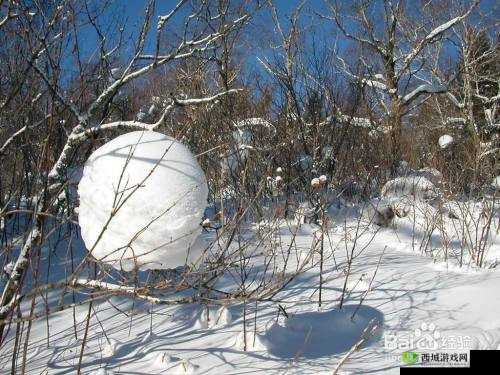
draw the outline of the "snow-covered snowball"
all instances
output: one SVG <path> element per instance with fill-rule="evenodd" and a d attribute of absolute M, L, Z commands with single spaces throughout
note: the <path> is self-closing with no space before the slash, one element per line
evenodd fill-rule
<path fill-rule="evenodd" d="M 159 133 L 148 131 L 136 131 L 119 136 L 94 151 L 86 163 L 78 189 L 80 199 L 79 220 L 82 236 L 86 246 L 93 256 L 119 269 L 130 270 L 137 266 L 141 269 L 155 269 L 174 268 L 183 264 L 187 261 L 196 260 L 199 254 L 192 246 L 201 230 L 200 224 L 206 205 L 208 193 L 207 183 L 204 174 L 192 153 L 185 146 L 174 139 Z"/>
<path fill-rule="evenodd" d="M 446 135 L 441 136 L 438 141 L 439 145 L 442 148 L 440 149 L 445 149 L 449 147 L 454 142 L 454 138 L 450 135 L 446 134 Z"/>

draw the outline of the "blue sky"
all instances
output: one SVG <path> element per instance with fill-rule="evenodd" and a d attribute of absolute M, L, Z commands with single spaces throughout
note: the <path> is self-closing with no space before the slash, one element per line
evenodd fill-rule
<path fill-rule="evenodd" d="M 148 1 L 144 0 L 114 0 L 111 6 L 101 21 L 101 26 L 110 30 L 116 30 L 119 24 L 125 25 L 126 47 L 123 58 L 127 58 L 132 53 L 137 35 L 143 22 L 145 9 Z M 244 48 L 250 48 L 250 57 L 247 62 L 247 66 L 260 70 L 257 57 L 270 56 L 272 52 L 264 49 L 259 43 L 259 33 L 264 32 L 273 33 L 273 24 L 268 11 L 262 11 L 254 17 L 252 30 L 250 30 L 251 36 Z M 80 35 L 82 54 L 88 58 L 95 52 L 98 40 L 95 31 L 88 25 L 82 29 Z M 320 11 L 325 10 L 325 0 L 307 0 L 302 23 L 305 28 L 311 25 L 317 26 L 320 21 L 311 18 L 311 11 Z M 288 17 L 302 0 L 275 0 L 274 3 L 278 11 L 282 24 L 286 29 Z M 155 24 L 158 16 L 169 12 L 178 0 L 157 0 L 153 20 Z M 498 6 L 496 0 L 482 0 L 481 8 L 498 12 Z M 146 48 L 146 52 L 152 52 L 154 48 L 154 41 L 156 37 L 156 28 L 153 24 Z M 108 36 L 107 49 L 111 48 L 116 44 L 116 40 Z M 177 18 L 173 20 L 173 27 L 182 20 L 184 14 L 180 13 Z M 72 62 L 67 65 L 69 72 L 77 67 Z M 331 33 L 331 22 L 329 28 L 324 28 L 319 32 L 326 33 Z M 340 48 L 346 47 L 346 43 L 341 37 Z M 312 44 L 312 38 L 308 35 L 307 44 Z M 416 4 L 409 1 L 408 4 Z"/>
<path fill-rule="evenodd" d="M 115 0 L 104 16 L 101 25 L 111 27 L 121 23 L 125 25 L 126 35 L 130 36 L 132 41 L 137 35 L 143 22 L 147 0 Z M 85 54 L 91 54 L 94 50 L 98 40 L 97 35 L 93 29 L 89 26 L 82 29 L 81 31 L 84 36 L 82 48 Z M 280 17 L 284 20 L 291 14 L 301 1 L 297 0 L 279 0 L 274 2 L 278 10 Z M 156 22 L 158 16 L 169 12 L 177 2 L 177 0 L 158 0 L 156 3 L 155 13 L 153 19 Z M 324 7 L 324 0 L 309 0 L 306 6 L 316 9 L 320 9 Z M 266 23 L 265 18 L 270 16 L 261 11 L 256 17 L 255 23 Z M 154 26 L 150 33 L 150 37 L 148 45 L 150 49 L 154 47 L 153 41 L 156 36 L 156 31 Z M 177 18 L 172 20 L 173 23 L 180 21 L 182 14 L 181 12 Z M 114 42 L 110 40 L 110 45 Z"/>

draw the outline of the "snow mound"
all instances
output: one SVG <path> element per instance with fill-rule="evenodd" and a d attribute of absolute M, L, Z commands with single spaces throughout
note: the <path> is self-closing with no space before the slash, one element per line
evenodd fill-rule
<path fill-rule="evenodd" d="M 368 306 L 347 305 L 340 310 L 334 310 L 322 312 L 309 312 L 289 315 L 283 326 L 275 322 L 265 333 L 265 340 L 269 353 L 279 358 L 317 358 L 330 356 L 348 351 L 362 336 L 365 329 L 373 322 L 377 322 L 380 328 L 383 324 L 383 315 L 380 311 Z M 379 329 L 372 338 L 368 339 L 365 345 L 369 345 L 382 337 Z"/>
<path fill-rule="evenodd" d="M 205 308 L 197 314 L 197 318 L 193 328 L 202 329 L 219 328 L 227 326 L 232 323 L 232 315 L 230 311 L 227 307 L 223 306 L 218 309 L 214 309 L 210 308 L 208 310 Z"/>
<path fill-rule="evenodd" d="M 150 331 L 139 341 L 143 344 L 145 344 L 152 341 L 156 339 L 157 336 L 153 333 Z"/>
<path fill-rule="evenodd" d="M 409 176 L 407 177 L 399 177 L 388 181 L 383 187 L 381 193 L 383 197 L 389 198 L 410 198 L 418 200 L 428 200 L 436 198 L 439 194 L 434 184 L 426 178 L 421 176 Z"/>
<path fill-rule="evenodd" d="M 194 364 L 188 360 L 184 360 L 177 357 L 171 356 L 164 352 L 162 352 L 156 356 L 153 362 L 154 366 L 159 369 L 166 369 L 168 374 L 192 374 L 196 372 L 199 368 L 199 366 Z"/>
<path fill-rule="evenodd" d="M 117 340 L 113 339 L 109 339 L 104 346 L 102 350 L 102 356 L 105 358 L 109 358 L 113 357 L 115 353 L 119 348 L 121 345 Z"/>
<path fill-rule="evenodd" d="M 217 325 L 221 326 L 225 326 L 230 325 L 233 319 L 232 315 L 230 311 L 226 306 L 222 306 L 217 312 L 216 323 Z"/>
<path fill-rule="evenodd" d="M 116 373 L 112 370 L 104 368 L 100 368 L 100 369 L 94 371 L 89 374 L 94 375 L 113 375 Z"/>
<path fill-rule="evenodd" d="M 187 374 L 192 374 L 196 373 L 199 368 L 200 367 L 187 360 L 184 360 L 179 363 L 169 370 L 169 373 L 176 375 Z"/>
<path fill-rule="evenodd" d="M 454 138 L 450 135 L 446 134 L 446 135 L 441 136 L 438 141 L 438 143 L 441 149 L 445 149 L 452 145 L 454 142 Z"/>
<path fill-rule="evenodd" d="M 238 350 L 251 352 L 256 351 L 263 351 L 267 350 L 266 341 L 261 334 L 255 332 L 251 329 L 247 329 L 246 333 L 243 331 L 239 332 L 236 338 L 233 346 Z M 246 345 L 244 344 L 246 340 Z"/>
<path fill-rule="evenodd" d="M 159 133 L 147 131 L 136 131 L 119 136 L 94 151 L 86 163 L 78 189 L 80 199 L 79 216 L 82 237 L 88 250 L 96 258 L 111 265 L 116 268 L 128 271 L 138 267 L 142 269 L 156 269 L 173 268 L 184 265 L 186 261 L 196 260 L 199 254 L 192 247 L 201 230 L 200 224 L 207 201 L 208 189 L 205 176 L 194 156 L 184 145 L 174 139 Z"/>

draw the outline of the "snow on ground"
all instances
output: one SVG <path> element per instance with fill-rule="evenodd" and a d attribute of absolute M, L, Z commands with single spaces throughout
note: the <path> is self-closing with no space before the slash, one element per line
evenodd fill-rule
<path fill-rule="evenodd" d="M 201 306 L 197 304 L 174 306 L 151 305 L 143 301 L 114 297 L 93 305 L 82 368 L 84 374 L 246 374 L 255 373 L 278 374 L 306 374 L 331 373 L 345 354 L 359 339 L 369 324 L 378 324 L 377 328 L 359 352 L 354 352 L 340 370 L 344 373 L 399 373 L 402 352 L 409 350 L 404 341 L 412 337 L 414 349 L 418 340 L 425 339 L 441 348 L 458 337 L 466 348 L 500 349 L 500 270 L 491 259 L 500 253 L 497 215 L 488 245 L 489 267 L 479 268 L 465 262 L 460 268 L 457 258 L 434 256 L 443 246 L 442 238 L 432 231 L 427 251 L 419 245 L 428 233 L 424 232 L 425 217 L 413 225 L 408 216 L 400 218 L 389 228 L 365 225 L 356 239 L 352 235 L 357 224 L 356 208 L 342 211 L 329 210 L 335 222 L 325 236 L 325 258 L 322 294 L 322 306 L 318 308 L 319 288 L 319 254 L 309 254 L 312 242 L 318 240 L 318 228 L 312 224 L 304 224 L 299 228 L 281 221 L 276 233 L 284 247 L 291 243 L 295 232 L 290 268 L 297 262 L 307 261 L 306 271 L 298 276 L 270 301 L 254 303 Z M 40 319 L 33 322 L 27 356 L 28 373 L 73 374 L 78 360 L 89 307 L 85 304 L 64 311 L 52 313 L 48 319 Z M 9 340 L 0 351 L 0 368 L 10 368 L 14 335 L 11 329 Z M 355 256 L 347 281 L 346 253 L 350 250 L 356 240 Z M 221 290 L 230 290 L 235 281 L 233 275 L 227 275 L 216 286 Z M 346 291 L 342 309 L 338 308 L 345 283 Z M 258 231 L 260 224 L 248 226 L 248 233 Z M 256 264 L 263 255 L 254 252 Z M 243 332 L 244 310 L 247 328 Z M 450 249 L 459 244 L 449 241 Z M 206 241 L 214 234 L 205 233 Z"/>

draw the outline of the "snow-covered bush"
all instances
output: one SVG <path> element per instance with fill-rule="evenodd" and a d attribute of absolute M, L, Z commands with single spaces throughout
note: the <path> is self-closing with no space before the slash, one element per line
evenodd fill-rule
<path fill-rule="evenodd" d="M 414 176 L 424 177 L 426 179 L 436 186 L 439 186 L 442 182 L 443 177 L 442 173 L 438 170 L 434 168 L 429 167 L 425 167 L 423 168 L 418 170 L 411 173 Z"/>
<path fill-rule="evenodd" d="M 435 185 L 425 177 L 417 176 L 408 176 L 406 177 L 399 177 L 388 181 L 383 187 L 381 191 L 382 196 L 388 198 L 406 198 L 424 200 L 433 200 L 439 197 L 439 192 Z"/>

